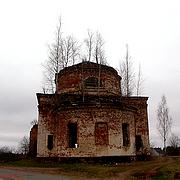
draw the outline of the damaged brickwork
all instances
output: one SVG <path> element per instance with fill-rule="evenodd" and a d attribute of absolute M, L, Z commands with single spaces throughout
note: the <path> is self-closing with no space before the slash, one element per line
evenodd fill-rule
<path fill-rule="evenodd" d="M 29 151 L 29 155 L 32 157 L 36 157 L 37 153 L 37 139 L 38 129 L 38 125 L 37 124 L 33 125 L 33 126 L 30 131 L 30 136 Z"/>
<path fill-rule="evenodd" d="M 135 156 L 141 153 L 148 152 L 149 148 L 149 133 L 148 126 L 147 103 L 148 97 L 122 97 L 120 84 L 121 79 L 116 70 L 111 67 L 90 62 L 85 62 L 63 69 L 56 75 L 57 81 L 56 94 L 37 94 L 39 115 L 38 120 L 37 151 L 37 157 L 94 157 L 117 156 Z"/>

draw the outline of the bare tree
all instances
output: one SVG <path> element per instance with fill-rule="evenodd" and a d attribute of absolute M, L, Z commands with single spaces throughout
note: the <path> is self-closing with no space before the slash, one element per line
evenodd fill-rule
<path fill-rule="evenodd" d="M 26 136 L 25 136 L 20 140 L 18 150 L 19 148 L 19 153 L 21 153 L 25 155 L 27 155 L 29 151 L 29 138 Z"/>
<path fill-rule="evenodd" d="M 77 59 L 78 55 L 79 57 L 79 52 L 80 46 L 79 46 L 77 41 L 72 37 L 74 36 L 68 36 L 65 38 L 62 37 L 62 32 L 61 19 L 60 17 L 59 22 L 56 31 L 55 37 L 55 41 L 49 46 L 49 55 L 47 60 L 43 66 L 45 70 L 44 73 L 44 81 L 43 92 L 46 93 L 55 93 L 56 86 L 58 86 L 58 74 L 60 70 L 70 65 L 73 65 Z"/>
<path fill-rule="evenodd" d="M 180 140 L 178 136 L 174 134 L 173 133 L 169 139 L 169 145 L 175 148 L 179 147 L 180 143 Z"/>
<path fill-rule="evenodd" d="M 166 98 L 164 94 L 161 99 L 161 101 L 158 106 L 157 113 L 157 119 L 158 123 L 157 124 L 157 128 L 163 140 L 163 144 L 165 153 L 166 155 L 166 144 L 167 140 L 172 124 L 172 119 L 169 114 L 169 107 L 168 109 Z"/>
<path fill-rule="evenodd" d="M 90 62 L 91 60 L 92 54 L 94 43 L 94 33 L 92 33 L 89 29 L 88 32 L 88 38 L 87 38 L 84 40 L 87 52 L 87 54 L 84 59 L 85 59 Z"/>
<path fill-rule="evenodd" d="M 136 95 L 138 96 L 142 93 L 143 87 L 144 86 L 142 86 L 144 81 L 142 75 L 141 66 L 139 63 L 138 74 L 137 78 L 136 91 Z"/>
<path fill-rule="evenodd" d="M 12 148 L 8 146 L 3 146 L 1 147 L 0 148 L 0 154 L 8 153 L 12 153 L 13 152 L 13 148 Z"/>
<path fill-rule="evenodd" d="M 105 64 L 103 65 L 107 64 L 105 55 L 104 46 L 104 41 L 100 33 L 99 32 L 93 33 L 92 32 L 88 30 L 88 39 L 87 37 L 84 41 L 85 45 L 85 50 L 86 48 L 87 53 L 84 57 L 83 60 L 88 61 L 93 61 L 97 63 L 98 64 Z"/>
<path fill-rule="evenodd" d="M 94 51 L 93 55 L 94 59 L 97 64 L 104 64 L 104 65 L 106 64 L 106 60 L 104 48 L 104 41 L 100 33 L 98 32 L 96 33 L 95 44 Z"/>
<path fill-rule="evenodd" d="M 62 33 L 61 30 L 61 19 L 60 17 L 58 25 L 56 31 L 54 44 L 53 42 L 49 47 L 49 55 L 47 60 L 43 66 L 45 68 L 44 75 L 44 82 L 43 91 L 44 93 L 48 92 L 53 93 L 55 92 L 55 84 L 57 85 L 58 82 L 56 77 L 56 83 L 55 80 L 55 76 L 63 67 L 63 62 L 61 54 Z"/>
<path fill-rule="evenodd" d="M 72 37 L 71 47 L 72 55 L 72 64 L 74 65 L 79 57 L 80 57 L 80 47 L 81 47 L 76 39 Z"/>
<path fill-rule="evenodd" d="M 70 65 L 74 65 L 77 57 L 79 56 L 79 52 L 80 46 L 79 47 L 78 43 L 73 36 L 68 36 L 65 38 L 63 38 L 61 44 L 60 49 L 61 55 L 63 66 L 63 68 L 68 67 Z"/>
<path fill-rule="evenodd" d="M 120 74 L 122 78 L 121 86 L 122 88 L 122 93 L 123 95 L 128 97 L 132 95 L 134 90 L 134 85 L 135 85 L 134 81 L 135 75 L 133 69 L 133 65 L 131 59 L 131 57 L 129 55 L 128 45 L 126 45 L 126 55 L 125 60 L 121 62 L 120 67 Z"/>

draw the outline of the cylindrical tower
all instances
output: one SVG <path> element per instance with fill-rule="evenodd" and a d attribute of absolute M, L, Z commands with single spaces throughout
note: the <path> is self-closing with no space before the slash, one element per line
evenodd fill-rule
<path fill-rule="evenodd" d="M 85 62 L 78 64 L 64 69 L 60 71 L 58 75 L 56 75 L 56 78 L 58 78 L 57 83 L 56 91 L 58 94 L 67 93 L 79 94 L 82 93 L 90 95 L 116 95 L 120 96 L 121 94 L 121 87 L 120 89 L 121 78 L 118 74 L 116 70 L 113 68 L 108 66 L 90 62 Z"/>

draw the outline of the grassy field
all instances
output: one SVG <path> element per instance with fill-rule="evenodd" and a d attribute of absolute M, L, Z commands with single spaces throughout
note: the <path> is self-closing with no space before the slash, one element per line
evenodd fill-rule
<path fill-rule="evenodd" d="M 163 157 L 148 161 L 138 161 L 130 163 L 110 164 L 97 164 L 75 163 L 74 164 L 56 163 L 50 162 L 46 163 L 42 163 L 32 159 L 20 160 L 20 161 L 4 163 L 0 163 L 0 166 L 6 168 L 6 167 L 11 168 L 17 168 L 35 170 L 42 172 L 58 174 L 65 174 L 93 178 L 98 178 L 103 179 L 113 177 L 113 179 L 155 179 L 153 180 L 160 179 L 180 179 L 180 157 Z"/>

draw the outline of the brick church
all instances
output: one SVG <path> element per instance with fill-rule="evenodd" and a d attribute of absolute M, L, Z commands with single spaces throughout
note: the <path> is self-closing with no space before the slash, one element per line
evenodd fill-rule
<path fill-rule="evenodd" d="M 135 157 L 140 154 L 149 152 L 149 134 L 147 108 L 147 97 L 123 97 L 121 91 L 121 78 L 115 69 L 111 67 L 91 62 L 84 62 L 65 68 L 56 75 L 56 94 L 47 94 L 37 93 L 39 115 L 38 116 L 38 126 L 34 132 L 37 135 L 32 137 L 30 142 L 31 151 L 39 157 L 73 158 L 110 157 Z M 38 146 L 33 149 L 33 143 L 36 145 Z"/>

